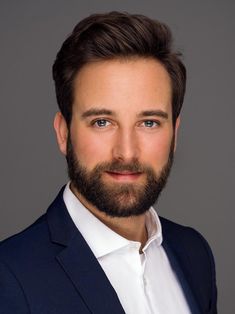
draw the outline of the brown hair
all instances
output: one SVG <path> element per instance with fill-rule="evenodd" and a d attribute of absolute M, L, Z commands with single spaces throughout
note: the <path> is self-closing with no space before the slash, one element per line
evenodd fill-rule
<path fill-rule="evenodd" d="M 112 12 L 103 14 L 94 14 L 84 19 L 77 24 L 71 34 L 64 42 L 56 57 L 53 67 L 53 78 L 55 82 L 56 95 L 58 104 L 61 112 L 66 120 L 67 124 L 70 125 L 72 115 L 73 93 L 73 82 L 75 77 L 78 72 L 85 64 L 96 61 L 109 60 L 117 58 L 129 58 L 134 57 L 153 58 L 157 60 L 164 66 L 171 78 L 172 92 L 172 99 L 173 125 L 180 112 L 184 99 L 186 80 L 186 70 L 184 65 L 180 59 L 181 54 L 176 52 L 172 51 L 172 36 L 169 27 L 162 23 L 142 15 L 117 12 Z"/>

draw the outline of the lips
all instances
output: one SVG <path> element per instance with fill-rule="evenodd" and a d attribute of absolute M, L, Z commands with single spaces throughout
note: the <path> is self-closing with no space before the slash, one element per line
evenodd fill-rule
<path fill-rule="evenodd" d="M 111 177 L 116 180 L 121 181 L 134 181 L 138 179 L 141 175 L 143 173 L 139 172 L 135 172 L 125 171 L 117 172 L 119 171 L 111 172 L 107 171 L 106 173 Z"/>

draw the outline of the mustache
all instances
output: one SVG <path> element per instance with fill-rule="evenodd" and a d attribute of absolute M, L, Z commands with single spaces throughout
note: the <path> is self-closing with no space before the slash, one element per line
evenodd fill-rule
<path fill-rule="evenodd" d="M 117 171 L 121 172 L 123 171 L 136 172 L 142 172 L 140 173 L 152 171 L 152 168 L 148 166 L 144 165 L 137 161 L 126 163 L 118 161 L 114 160 L 116 161 L 108 162 L 104 162 L 97 165 L 94 170 L 96 172 L 106 172 L 104 171 L 113 172 Z"/>

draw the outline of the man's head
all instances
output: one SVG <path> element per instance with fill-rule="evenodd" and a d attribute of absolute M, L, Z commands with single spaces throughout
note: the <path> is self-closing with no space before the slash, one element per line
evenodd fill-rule
<path fill-rule="evenodd" d="M 72 105 L 74 101 L 74 80 L 83 66 L 90 63 L 98 61 L 104 61 L 116 59 L 130 59 L 134 57 L 151 58 L 158 60 L 164 67 L 167 71 L 171 79 L 172 97 L 172 116 L 174 125 L 182 106 L 185 91 L 186 77 L 186 71 L 184 66 L 179 57 L 180 53 L 175 53 L 172 49 L 172 36 L 169 28 L 164 24 L 142 15 L 138 15 L 118 12 L 111 12 L 106 14 L 94 14 L 84 19 L 76 25 L 73 31 L 63 44 L 57 55 L 53 68 L 53 77 L 55 82 L 57 101 L 61 112 L 69 126 L 72 116 Z"/>
<path fill-rule="evenodd" d="M 173 159 L 177 129 L 179 124 L 179 115 L 184 98 L 186 74 L 184 66 L 179 59 L 179 55 L 171 51 L 171 35 L 169 29 L 165 25 L 140 15 L 130 15 L 125 13 L 112 12 L 108 14 L 94 15 L 83 20 L 75 28 L 73 32 L 63 44 L 53 67 L 53 76 L 55 81 L 57 98 L 61 113 L 57 114 L 54 123 L 60 148 L 67 158 L 69 173 L 70 178 L 80 197 L 108 215 L 122 217 L 142 214 L 155 202 L 166 182 Z"/>

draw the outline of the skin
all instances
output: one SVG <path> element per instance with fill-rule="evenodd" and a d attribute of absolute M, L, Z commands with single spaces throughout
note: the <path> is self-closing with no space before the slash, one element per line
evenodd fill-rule
<path fill-rule="evenodd" d="M 74 98 L 72 119 L 70 127 L 71 140 L 78 159 L 88 170 L 93 170 L 97 163 L 117 160 L 127 163 L 136 160 L 151 167 L 157 174 L 162 169 L 168 159 L 172 137 L 175 130 L 175 146 L 179 122 L 177 118 L 174 131 L 172 121 L 171 90 L 170 78 L 164 67 L 156 59 L 136 58 L 126 60 L 119 59 L 90 63 L 81 69 L 74 81 Z M 89 203 L 72 185 L 72 190 L 79 199 L 93 214 L 114 231 L 129 240 L 142 242 L 141 248 L 145 245 L 147 238 L 147 233 L 145 225 L 145 215 L 126 217 L 110 217 Z M 104 173 L 102 178 L 106 184 L 113 183 L 117 184 L 128 183 L 143 184 L 146 178 L 144 174 L 125 172 L 121 173 Z M 58 144 L 62 153 L 66 156 L 68 129 L 67 125 L 60 111 L 55 116 L 54 123 Z"/>

